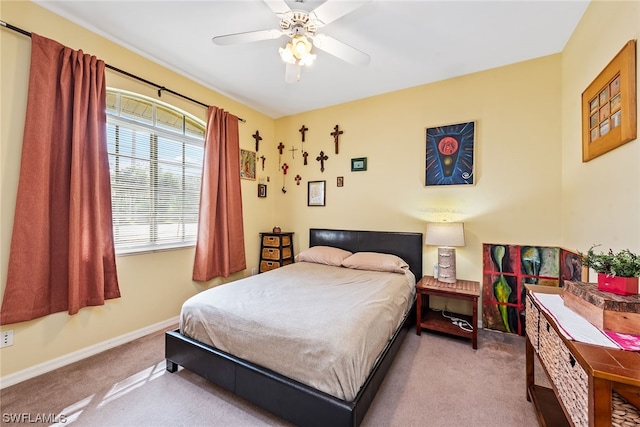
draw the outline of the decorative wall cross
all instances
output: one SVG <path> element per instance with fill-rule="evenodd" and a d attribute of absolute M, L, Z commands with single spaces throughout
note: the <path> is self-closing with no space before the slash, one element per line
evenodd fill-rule
<path fill-rule="evenodd" d="M 309 156 L 308 152 L 304 151 L 303 151 L 302 155 L 304 159 L 304 163 L 302 164 L 306 165 L 308 164 L 307 160 L 308 154 Z"/>
<path fill-rule="evenodd" d="M 281 157 L 283 153 L 283 149 L 286 147 L 284 145 L 281 141 L 277 147 L 279 151 L 279 168 L 281 165 Z"/>
<path fill-rule="evenodd" d="M 318 161 L 320 161 L 321 167 L 321 172 L 324 172 L 324 160 L 325 162 L 328 158 L 329 157 L 325 155 L 323 151 L 321 151 L 316 159 Z"/>
<path fill-rule="evenodd" d="M 298 150 L 297 148 L 293 148 L 292 146 L 292 148 L 287 151 L 293 152 L 292 153 L 292 158 L 295 158 L 295 151 L 299 151 Z"/>
<path fill-rule="evenodd" d="M 259 140 L 260 142 L 263 138 L 259 135 L 259 130 L 257 130 L 255 134 L 251 136 L 255 139 L 255 142 L 256 152 L 259 151 Z"/>
<path fill-rule="evenodd" d="M 334 136 L 335 152 L 337 155 L 339 151 L 339 139 L 338 141 L 339 135 L 340 135 L 344 133 L 343 131 L 339 130 L 339 125 L 336 125 L 334 128 L 334 133 L 333 131 L 330 135 Z"/>
<path fill-rule="evenodd" d="M 262 166 L 262 170 L 264 171 L 264 167 L 265 161 L 266 159 L 264 155 L 261 155 L 260 158 Z"/>
<path fill-rule="evenodd" d="M 299 130 L 302 136 L 302 142 L 305 142 L 305 132 L 309 130 L 305 125 L 302 125 L 302 126 Z"/>
<path fill-rule="evenodd" d="M 300 182 L 302 178 L 299 174 L 294 178 L 297 183 L 297 185 L 300 185 Z"/>
<path fill-rule="evenodd" d="M 287 173 L 287 171 L 289 167 L 286 163 L 284 163 L 281 168 L 282 168 L 284 175 L 288 174 Z"/>

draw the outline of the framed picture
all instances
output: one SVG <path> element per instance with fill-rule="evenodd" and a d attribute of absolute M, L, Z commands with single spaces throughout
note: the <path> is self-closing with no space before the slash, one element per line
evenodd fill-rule
<path fill-rule="evenodd" d="M 426 133 L 426 152 L 425 185 L 430 186 L 455 185 L 474 185 L 475 121 L 427 128 Z"/>
<path fill-rule="evenodd" d="M 267 188 L 266 184 L 258 184 L 258 197 L 263 198 L 267 197 Z"/>
<path fill-rule="evenodd" d="M 636 41 L 631 39 L 611 61 L 582 94 L 582 162 L 587 162 L 632 140 L 636 139 L 637 133 L 636 86 Z"/>
<path fill-rule="evenodd" d="M 344 177 L 340 176 L 338 177 L 337 178 L 337 187 L 343 187 L 344 185 Z"/>
<path fill-rule="evenodd" d="M 367 160 L 366 156 L 361 158 L 352 158 L 351 161 L 351 171 L 366 171 L 367 169 Z"/>
<path fill-rule="evenodd" d="M 325 206 L 326 196 L 325 190 L 326 186 L 326 181 L 308 181 L 308 206 Z"/>
<path fill-rule="evenodd" d="M 240 149 L 240 178 L 245 179 L 256 180 L 256 152 Z"/>

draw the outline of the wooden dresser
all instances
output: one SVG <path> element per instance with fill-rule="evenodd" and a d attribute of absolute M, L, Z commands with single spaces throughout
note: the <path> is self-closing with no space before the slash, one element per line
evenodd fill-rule
<path fill-rule="evenodd" d="M 532 289 L 549 293 L 562 293 L 562 288 L 534 287 L 528 285 L 526 301 L 526 374 L 527 400 L 534 402 L 541 426 L 561 426 L 565 425 L 598 427 L 615 425 L 626 426 L 640 425 L 640 361 L 640 353 L 636 352 L 619 350 L 568 340 L 559 332 L 559 328 L 554 319 L 545 312 L 530 295 Z M 543 387 L 534 383 L 534 359 L 536 355 L 553 387 Z"/>
<path fill-rule="evenodd" d="M 294 262 L 293 239 L 293 232 L 286 232 L 276 233 L 264 232 L 259 234 L 261 235 L 261 240 L 259 270 L 260 273 L 268 271 Z"/>

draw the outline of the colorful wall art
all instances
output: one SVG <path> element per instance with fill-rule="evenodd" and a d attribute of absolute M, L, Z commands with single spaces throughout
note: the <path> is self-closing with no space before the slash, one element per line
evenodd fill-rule
<path fill-rule="evenodd" d="M 525 334 L 525 284 L 561 287 L 565 280 L 581 281 L 582 270 L 579 254 L 561 248 L 553 247 L 495 244 L 483 244 L 483 327 L 521 335 Z"/>
<path fill-rule="evenodd" d="M 474 164 L 475 122 L 464 123 L 427 128 L 426 137 L 426 162 L 425 185 L 430 186 L 474 184 Z"/>
<path fill-rule="evenodd" d="M 240 178 L 254 180 L 256 179 L 256 152 L 240 149 Z"/>

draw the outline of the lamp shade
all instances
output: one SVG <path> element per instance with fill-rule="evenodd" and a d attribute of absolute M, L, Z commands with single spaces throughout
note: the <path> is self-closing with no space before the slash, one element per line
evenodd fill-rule
<path fill-rule="evenodd" d="M 465 246 L 464 231 L 464 226 L 462 222 L 428 222 L 426 228 L 425 245 L 458 247 L 459 246 Z"/>

